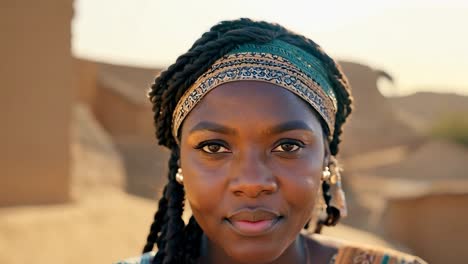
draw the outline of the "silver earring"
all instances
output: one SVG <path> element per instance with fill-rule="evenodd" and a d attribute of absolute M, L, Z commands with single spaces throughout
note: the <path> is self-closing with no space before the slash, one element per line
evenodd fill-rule
<path fill-rule="evenodd" d="M 178 168 L 177 172 L 175 177 L 177 182 L 182 185 L 183 185 L 183 182 L 184 178 L 182 173 L 182 169 L 180 168 Z"/>
<path fill-rule="evenodd" d="M 330 170 L 328 166 L 326 166 L 322 173 L 322 177 L 321 180 L 324 181 L 328 181 L 330 178 L 331 174 Z"/>

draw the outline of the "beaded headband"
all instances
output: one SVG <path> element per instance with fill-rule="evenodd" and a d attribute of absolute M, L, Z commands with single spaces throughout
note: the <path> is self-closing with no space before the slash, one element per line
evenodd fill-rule
<path fill-rule="evenodd" d="M 172 131 L 174 138 L 178 143 L 178 131 L 183 121 L 192 110 L 208 92 L 222 84 L 229 82 L 245 80 L 261 81 L 271 83 L 288 90 L 299 96 L 314 108 L 324 120 L 327 126 L 331 138 L 333 134 L 337 107 L 337 102 L 335 94 L 322 64 L 319 59 L 291 44 L 278 40 L 263 44 L 245 44 L 233 50 L 213 63 L 213 65 L 190 86 L 180 99 L 173 113 L 172 126 Z"/>

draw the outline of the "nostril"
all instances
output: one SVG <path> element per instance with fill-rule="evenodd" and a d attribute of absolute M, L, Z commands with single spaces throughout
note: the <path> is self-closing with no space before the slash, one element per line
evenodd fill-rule
<path fill-rule="evenodd" d="M 243 183 L 245 184 L 241 184 L 233 186 L 232 186 L 231 190 L 233 194 L 237 197 L 244 196 L 252 198 L 256 198 L 262 195 L 270 195 L 276 192 L 278 188 L 276 183 L 254 184 L 247 184 Z"/>
<path fill-rule="evenodd" d="M 250 173 L 240 173 L 235 175 L 229 182 L 229 189 L 234 196 L 238 197 L 243 196 L 251 198 L 256 198 L 261 195 L 267 195 L 275 193 L 278 189 L 278 184 L 275 179 L 271 171 L 259 171 L 256 173 L 248 172 Z"/>

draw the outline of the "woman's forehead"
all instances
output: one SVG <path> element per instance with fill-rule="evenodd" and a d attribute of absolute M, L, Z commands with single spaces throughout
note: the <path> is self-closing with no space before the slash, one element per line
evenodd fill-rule
<path fill-rule="evenodd" d="M 223 84 L 209 92 L 192 111 L 187 117 L 182 127 L 183 132 L 188 132 L 202 122 L 216 124 L 222 124 L 227 127 L 251 126 L 257 128 L 263 127 L 264 128 L 272 127 L 291 122 L 297 124 L 299 120 L 308 125 L 313 130 L 321 130 L 320 122 L 317 117 L 317 115 L 309 105 L 293 93 L 279 86 L 270 83 L 255 81 L 237 81 Z"/>

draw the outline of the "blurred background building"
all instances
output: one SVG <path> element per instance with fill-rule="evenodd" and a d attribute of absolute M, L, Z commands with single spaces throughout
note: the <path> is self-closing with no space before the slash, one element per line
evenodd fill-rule
<path fill-rule="evenodd" d="M 70 181 L 70 126 L 74 91 L 76 86 L 71 51 L 71 36 L 70 23 L 73 14 L 72 1 L 57 1 L 48 5 L 42 5 L 31 1 L 7 2 L 2 1 L 1 5 L 0 26 L 2 34 L 0 51 L 3 62 L 0 67 L 2 83 L 1 94 L 1 114 L 2 119 L 0 165 L 2 169 L 2 182 L 0 190 L 0 206 L 40 203 L 63 202 L 69 201 Z"/>
<path fill-rule="evenodd" d="M 2 118 L 0 164 L 0 263 L 28 263 L 33 259 L 38 263 L 106 263 L 139 253 L 152 219 L 158 197 L 165 182 L 168 152 L 155 144 L 151 107 L 146 97 L 146 91 L 162 67 L 138 66 L 112 63 L 108 60 L 72 53 L 72 20 L 74 16 L 74 4 L 71 0 L 38 2 L 23 0 L 19 1 L 3 1 L 0 6 L 1 56 L 0 76 L 2 81 L 0 114 Z M 398 76 L 358 61 L 339 61 L 352 84 L 356 105 L 354 114 L 346 128 L 340 157 L 345 169 L 344 177 L 349 203 L 349 216 L 340 226 L 324 230 L 325 234 L 366 243 L 393 247 L 418 255 L 434 264 L 466 263 L 468 238 L 468 174 L 465 168 L 468 161 L 468 96 L 459 94 L 434 92 L 420 92 L 407 95 L 388 97 L 381 93 L 382 80 L 388 89 L 398 90 Z"/>

